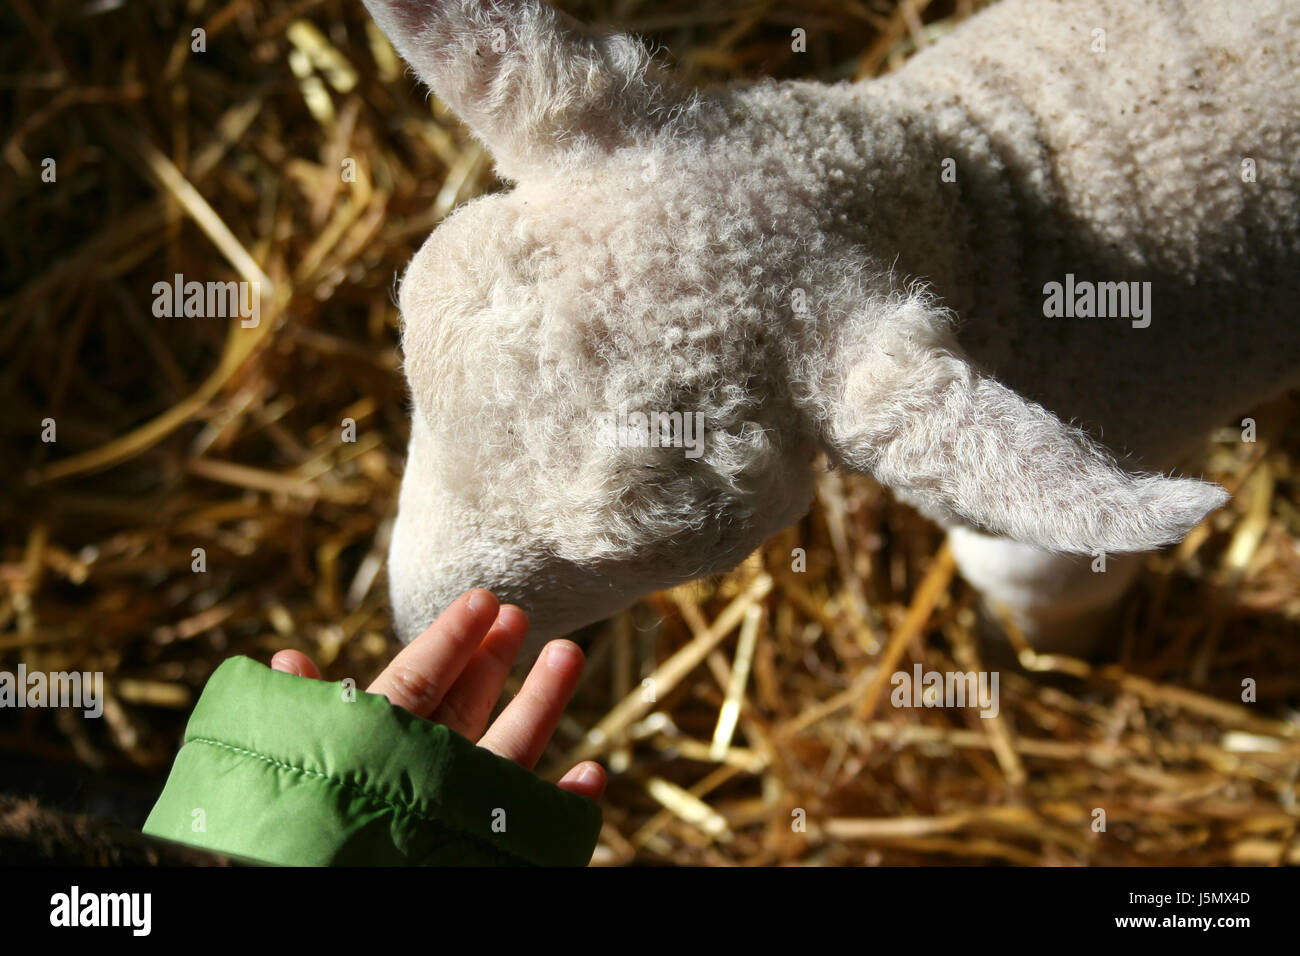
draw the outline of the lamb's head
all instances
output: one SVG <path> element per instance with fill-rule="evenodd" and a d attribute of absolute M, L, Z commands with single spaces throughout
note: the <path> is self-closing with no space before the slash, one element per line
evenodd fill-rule
<path fill-rule="evenodd" d="M 602 618 L 653 590 L 729 567 L 807 508 L 815 450 L 852 469 L 872 472 L 941 521 L 961 521 L 1048 547 L 1074 551 L 1143 549 L 1177 538 L 1221 499 L 1212 485 L 1127 475 L 1081 433 L 970 368 L 954 345 L 945 311 L 919 291 L 899 286 L 878 257 L 823 229 L 824 217 L 765 160 L 747 162 L 728 147 L 720 103 L 676 88 L 631 37 L 590 35 L 539 0 L 516 2 L 366 0 L 379 23 L 416 70 L 488 146 L 515 189 L 468 203 L 439 227 L 412 262 L 402 282 L 403 343 L 414 408 L 412 438 L 388 568 L 399 636 L 409 641 L 464 589 L 482 585 L 529 611 L 538 640 Z"/>
<path fill-rule="evenodd" d="M 808 506 L 813 446 L 805 431 L 789 426 L 798 416 L 785 384 L 778 340 L 763 331 L 762 282 L 735 275 L 724 248 L 705 249 L 707 210 L 687 210 L 629 195 L 614 207 L 608 194 L 522 183 L 511 193 L 473 201 L 440 226 L 412 262 L 402 282 L 403 346 L 414 407 L 412 437 L 388 568 L 399 633 L 409 639 L 463 589 L 481 585 L 528 610 L 539 640 L 596 620 L 651 591 L 732 566 Z"/>

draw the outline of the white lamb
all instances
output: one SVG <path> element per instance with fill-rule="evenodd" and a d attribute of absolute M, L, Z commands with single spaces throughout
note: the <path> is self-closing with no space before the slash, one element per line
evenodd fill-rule
<path fill-rule="evenodd" d="M 412 261 L 399 291 L 414 427 L 388 569 L 398 631 L 408 641 L 463 589 L 482 585 L 529 611 L 538 641 L 600 619 L 651 591 L 730 568 L 809 507 L 816 452 L 849 469 L 869 473 L 948 529 L 962 573 L 1042 643 L 1087 630 L 1128 586 L 1140 553 L 1177 541 L 1228 497 L 1218 485 L 1167 476 L 1215 425 L 1300 381 L 1300 4 L 1294 0 L 1001 0 L 884 79 L 852 85 L 768 81 L 693 92 L 677 84 L 633 37 L 594 34 L 538 0 L 366 0 L 373 16 L 415 70 L 489 148 L 513 190 L 467 203 L 438 228 Z M 639 447 L 610 439 L 609 416 L 631 411 L 702 418 L 703 448 Z M 1090 571 L 1094 552 L 1116 553 L 1104 575 Z"/>

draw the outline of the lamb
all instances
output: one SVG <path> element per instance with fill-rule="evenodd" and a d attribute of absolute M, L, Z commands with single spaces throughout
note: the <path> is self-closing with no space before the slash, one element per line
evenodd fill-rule
<path fill-rule="evenodd" d="M 390 585 L 398 634 L 408 641 L 463 589 L 483 585 L 529 612 L 537 642 L 604 618 L 652 591 L 730 568 L 809 507 L 817 452 L 839 467 L 870 474 L 947 529 L 961 573 L 1043 648 L 1092 632 L 1130 584 L 1142 553 L 1177 541 L 1229 497 L 1215 484 L 1173 474 L 1214 425 L 1300 382 L 1300 5 L 1293 1 L 1000 0 L 885 78 L 851 85 L 771 81 L 687 90 L 632 36 L 592 32 L 539 0 L 366 0 L 374 18 L 415 71 L 490 150 L 512 190 L 471 201 L 440 225 L 412 261 L 400 285 L 404 354 L 413 403 L 412 437 L 390 552 Z M 633 441 L 607 423 L 614 409 L 621 425 L 653 412 L 669 418 L 659 441 Z M 702 415 L 704 441 L 689 457 L 672 429 Z M 1105 575 L 1091 573 L 1095 554 L 1110 555 Z"/>

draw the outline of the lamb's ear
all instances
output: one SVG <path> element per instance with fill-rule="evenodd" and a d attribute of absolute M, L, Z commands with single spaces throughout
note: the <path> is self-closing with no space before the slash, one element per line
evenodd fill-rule
<path fill-rule="evenodd" d="M 518 179 L 518 172 L 553 164 L 560 150 L 588 147 L 611 150 L 665 117 L 666 107 L 677 98 L 676 88 L 637 38 L 617 33 L 594 35 L 567 15 L 538 0 L 364 0 L 376 22 L 424 82 L 459 115 L 491 151 L 506 174 Z"/>
<path fill-rule="evenodd" d="M 942 321 L 926 317 L 924 308 L 913 303 L 892 317 L 884 340 L 847 349 L 829 360 L 842 362 L 820 407 L 824 441 L 831 455 L 847 467 L 868 472 L 932 518 L 944 522 L 958 519 L 983 530 L 1056 551 L 1083 553 L 1144 551 L 1178 541 L 1230 496 L 1221 487 L 1204 481 L 1128 473 L 1086 434 L 972 367 L 959 352 Z"/>

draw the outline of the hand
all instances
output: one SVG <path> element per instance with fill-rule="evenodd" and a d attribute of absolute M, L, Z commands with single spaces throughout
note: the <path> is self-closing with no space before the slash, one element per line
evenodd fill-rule
<path fill-rule="evenodd" d="M 554 640 L 546 645 L 520 690 L 489 728 L 486 724 L 530 627 L 526 614 L 515 605 L 501 605 L 490 591 L 476 588 L 462 595 L 422 634 L 400 652 L 368 689 L 421 717 L 443 724 L 488 750 L 531 770 L 539 760 L 577 683 L 586 661 L 580 648 L 570 640 Z M 597 801 L 606 786 L 605 770 L 592 760 L 577 764 L 557 784 L 561 788 Z M 297 650 L 281 650 L 272 657 L 271 668 L 311 679 L 322 679 L 319 670 L 307 655 Z"/>

